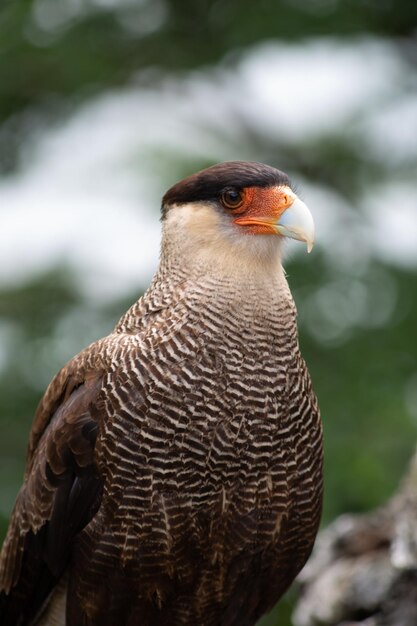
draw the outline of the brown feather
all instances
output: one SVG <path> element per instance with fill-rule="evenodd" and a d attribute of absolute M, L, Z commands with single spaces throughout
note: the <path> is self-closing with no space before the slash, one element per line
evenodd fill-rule
<path fill-rule="evenodd" d="M 97 427 L 90 413 L 90 406 L 98 395 L 101 385 L 101 375 L 93 378 L 90 373 L 85 376 L 85 382 L 75 384 L 69 374 L 75 363 L 70 363 L 51 384 L 37 413 L 28 456 L 28 466 L 25 483 L 18 496 L 0 559 L 0 587 L 3 591 L 0 601 L 0 624 L 16 624 L 17 615 L 21 615 L 22 625 L 36 613 L 66 568 L 74 535 L 88 523 L 98 506 L 101 487 L 101 482 L 94 465 L 93 451 L 95 441 L 91 434 Z M 51 398 L 60 398 L 63 403 L 59 406 Z M 51 416 L 47 413 L 51 407 L 56 408 Z M 64 392 L 60 384 L 63 379 L 66 383 Z M 43 434 L 40 429 L 42 423 L 45 428 Z"/>
<path fill-rule="evenodd" d="M 237 246 L 221 257 L 191 256 L 189 243 L 179 222 L 185 213 L 173 208 L 165 217 L 161 266 L 147 293 L 122 318 L 112 334 L 78 354 L 54 379 L 40 404 L 31 433 L 25 481 L 16 502 L 0 561 L 0 623 L 5 626 L 32 624 L 59 580 L 67 572 L 66 626 L 176 626 L 194 624 L 206 626 L 250 626 L 279 599 L 303 565 L 311 551 L 320 518 L 322 485 L 321 425 L 317 403 L 298 345 L 295 308 L 280 264 L 269 239 L 264 246 L 258 237 L 245 243 L 245 256 Z M 63 591 L 59 591 L 59 607 L 63 606 Z M 51 616 L 58 605 L 51 599 Z"/>

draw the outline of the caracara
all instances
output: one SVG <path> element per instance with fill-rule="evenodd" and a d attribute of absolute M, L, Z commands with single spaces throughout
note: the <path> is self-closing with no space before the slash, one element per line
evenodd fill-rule
<path fill-rule="evenodd" d="M 304 564 L 311 551 L 320 518 L 322 487 L 322 435 L 318 406 L 298 343 L 295 307 L 281 263 L 285 236 L 313 244 L 314 226 L 310 212 L 292 189 L 287 174 L 260 163 L 228 162 L 208 168 L 174 185 L 162 200 L 162 241 L 160 266 L 148 290 L 121 319 L 112 333 L 79 353 L 53 379 L 39 405 L 31 431 L 25 477 L 14 508 L 0 560 L 0 625 L 7 626 L 251 626 L 277 602 Z"/>

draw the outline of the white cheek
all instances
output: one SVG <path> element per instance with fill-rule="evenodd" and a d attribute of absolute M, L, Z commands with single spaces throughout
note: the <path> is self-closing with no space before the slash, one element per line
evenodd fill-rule
<path fill-rule="evenodd" d="M 223 213 L 211 204 L 203 203 L 189 203 L 173 207 L 168 211 L 164 227 L 165 234 L 164 238 L 176 243 L 176 247 L 189 257 L 204 264 L 217 265 L 224 271 L 230 273 L 250 274 L 259 269 L 263 271 L 271 271 L 271 265 L 275 267 L 280 262 L 281 238 L 273 235 L 259 235 L 247 232 L 244 228 L 233 223 L 233 216 Z"/>

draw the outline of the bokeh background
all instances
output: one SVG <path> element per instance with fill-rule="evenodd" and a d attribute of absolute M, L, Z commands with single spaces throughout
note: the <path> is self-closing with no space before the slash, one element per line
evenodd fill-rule
<path fill-rule="evenodd" d="M 0 540 L 22 479 L 26 442 L 34 410 L 46 385 L 59 367 L 82 347 L 109 332 L 120 315 L 145 289 L 158 261 L 160 195 L 176 180 L 214 162 L 230 159 L 259 160 L 286 170 L 315 215 L 318 243 L 310 257 L 299 244 L 292 245 L 286 267 L 299 311 L 301 343 L 319 397 L 324 421 L 326 451 L 324 525 L 343 511 L 366 511 L 384 501 L 395 489 L 415 446 L 417 425 L 417 2 L 407 0 L 3 0 L 0 12 Z M 290 625 L 292 593 L 262 624 Z"/>

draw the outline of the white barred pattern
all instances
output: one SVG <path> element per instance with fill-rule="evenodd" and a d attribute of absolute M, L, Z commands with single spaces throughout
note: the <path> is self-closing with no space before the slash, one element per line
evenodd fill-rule
<path fill-rule="evenodd" d="M 40 404 L 32 430 L 25 481 L 17 501 L 1 556 L 0 579 L 0 612 L 10 598 L 11 618 L 5 624 L 14 626 L 24 597 L 39 609 L 34 596 L 38 584 L 24 560 L 26 556 L 40 576 L 47 566 L 59 578 L 69 559 L 66 626 L 251 626 L 277 601 L 300 570 L 311 551 L 320 518 L 322 486 L 322 434 L 318 407 L 298 344 L 295 307 L 281 267 L 277 240 L 267 236 L 237 236 L 224 215 L 220 226 L 210 204 L 187 203 L 165 213 L 161 266 L 146 294 L 122 318 L 113 333 L 81 352 L 55 377 Z M 64 604 L 62 589 L 51 602 L 44 623 Z"/>
<path fill-rule="evenodd" d="M 316 400 L 298 346 L 295 308 L 282 273 L 259 286 L 251 275 L 243 281 L 215 275 L 200 266 L 174 271 L 163 266 L 148 291 L 121 320 L 112 336 L 112 368 L 104 384 L 103 397 L 107 416 L 96 444 L 106 481 L 102 507 L 82 535 L 79 545 L 80 562 L 89 562 L 89 571 L 78 571 L 76 590 L 80 597 L 97 594 L 97 575 L 115 589 L 129 572 L 132 606 L 128 624 L 177 624 L 253 624 L 262 612 L 272 606 L 304 563 L 312 547 L 321 510 L 321 427 Z"/>

